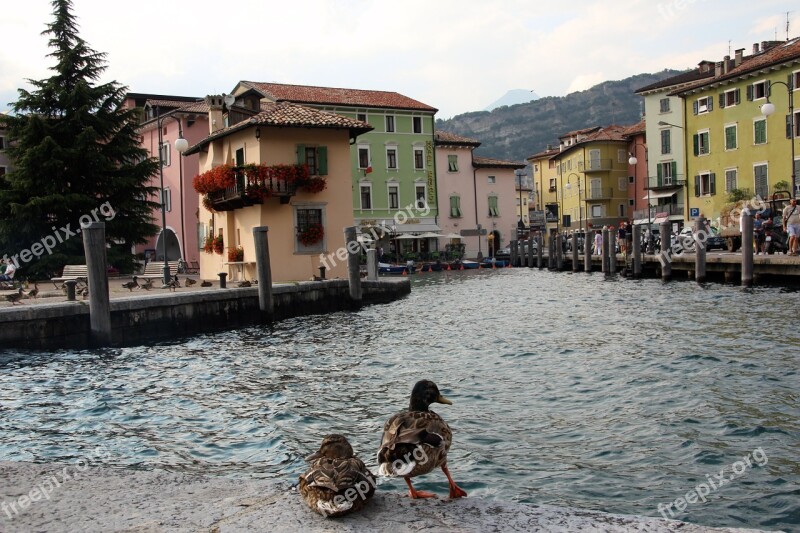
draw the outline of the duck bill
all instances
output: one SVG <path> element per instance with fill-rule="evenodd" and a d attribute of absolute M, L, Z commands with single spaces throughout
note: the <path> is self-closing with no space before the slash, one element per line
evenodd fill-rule
<path fill-rule="evenodd" d="M 437 403 L 452 405 L 452 401 L 448 400 L 448 399 L 441 395 L 440 394 L 436 400 Z"/>
<path fill-rule="evenodd" d="M 319 458 L 322 457 L 321 453 L 318 451 L 306 457 L 305 460 L 306 462 L 310 462 Z"/>

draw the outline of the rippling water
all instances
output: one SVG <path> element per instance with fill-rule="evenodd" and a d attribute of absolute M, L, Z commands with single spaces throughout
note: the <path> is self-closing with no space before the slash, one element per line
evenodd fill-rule
<path fill-rule="evenodd" d="M 301 458 L 317 447 L 324 433 L 346 433 L 361 457 L 374 467 L 383 421 L 406 404 L 414 381 L 432 378 L 455 405 L 436 407 L 456 432 L 449 465 L 455 480 L 473 496 L 659 516 L 658 503 L 667 505 L 723 472 L 728 482 L 674 517 L 702 524 L 800 530 L 800 381 L 799 294 L 772 287 L 743 291 L 739 287 L 685 282 L 662 285 L 660 281 L 604 281 L 602 277 L 522 269 L 425 274 L 415 277 L 412 295 L 394 304 L 368 307 L 359 312 L 291 319 L 267 328 L 251 328 L 143 347 L 50 354 L 5 353 L 0 356 L 0 460 L 42 461 L 75 459 L 101 443 L 109 450 L 108 464 L 276 479 L 288 485 L 305 469 Z M 446 478 L 439 472 L 421 478 L 415 487 L 446 493 Z M 382 490 L 404 491 L 404 482 L 384 482 Z"/>

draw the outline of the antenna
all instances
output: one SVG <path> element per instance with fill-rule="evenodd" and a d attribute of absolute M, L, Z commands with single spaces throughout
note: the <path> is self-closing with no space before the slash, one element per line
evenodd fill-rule
<path fill-rule="evenodd" d="M 791 12 L 787 10 L 786 15 L 786 40 L 789 41 L 790 31 L 790 18 L 789 16 Z"/>
<path fill-rule="evenodd" d="M 732 40 L 729 40 L 728 43 L 728 55 L 730 58 L 731 54 L 731 46 Z"/>

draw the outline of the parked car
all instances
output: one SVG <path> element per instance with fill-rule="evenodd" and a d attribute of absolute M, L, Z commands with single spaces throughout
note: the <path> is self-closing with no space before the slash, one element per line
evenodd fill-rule
<path fill-rule="evenodd" d="M 508 246 L 495 251 L 494 256 L 497 259 L 505 260 L 506 259 L 510 259 L 511 252 L 509 247 Z"/>
<path fill-rule="evenodd" d="M 720 236 L 718 231 L 715 227 L 710 227 L 705 242 L 706 251 L 711 251 L 716 249 L 723 250 L 727 247 L 725 239 Z M 687 226 L 682 229 L 678 235 L 677 238 L 687 252 L 694 252 L 695 248 L 695 242 L 693 236 L 693 227 Z"/>

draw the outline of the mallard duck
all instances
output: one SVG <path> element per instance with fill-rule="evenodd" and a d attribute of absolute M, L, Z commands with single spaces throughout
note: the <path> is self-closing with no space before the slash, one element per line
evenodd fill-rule
<path fill-rule="evenodd" d="M 374 494 L 376 485 L 375 478 L 362 461 L 356 457 L 348 440 L 343 435 L 333 434 L 325 437 L 319 450 L 305 459 L 309 464 L 309 470 L 299 478 L 299 491 L 305 501 L 312 510 L 327 517 L 339 517 L 360 510 Z"/>
<path fill-rule="evenodd" d="M 425 379 L 416 383 L 411 393 L 409 409 L 393 416 L 385 423 L 381 446 L 378 454 L 379 474 L 392 477 L 401 476 L 407 482 L 410 497 L 414 499 L 436 497 L 434 493 L 414 489 L 410 478 L 431 472 L 435 467 L 441 467 L 448 480 L 451 498 L 466 497 L 467 493 L 455 484 L 447 467 L 447 453 L 452 443 L 452 432 L 446 422 L 437 414 L 428 408 L 433 403 L 452 405 L 451 401 L 442 396 L 436 384 Z"/>
<path fill-rule="evenodd" d="M 175 275 L 161 288 L 169 288 L 173 293 L 176 289 L 181 287 L 181 285 L 177 275 Z"/>
<path fill-rule="evenodd" d="M 13 306 L 17 303 L 23 304 L 24 303 L 20 301 L 23 297 L 23 289 L 21 286 L 16 293 L 10 294 L 5 296 L 6 300 L 10 302 Z"/>
<path fill-rule="evenodd" d="M 38 288 L 38 283 L 34 281 L 34 288 L 29 291 L 26 296 L 29 298 L 34 298 L 34 299 L 38 298 L 39 289 Z"/>
<path fill-rule="evenodd" d="M 251 282 L 249 281 L 245 280 L 240 282 L 239 281 L 238 287 L 241 288 L 251 287 Z"/>
<path fill-rule="evenodd" d="M 121 284 L 123 288 L 128 288 L 131 293 L 134 288 L 139 288 L 140 286 L 137 280 L 138 280 L 137 276 L 133 276 L 132 281 Z"/>
<path fill-rule="evenodd" d="M 213 283 L 207 280 L 203 280 L 200 285 L 202 286 L 200 287 L 211 287 Z"/>
<path fill-rule="evenodd" d="M 147 278 L 143 283 L 139 285 L 139 289 L 143 289 L 148 291 L 153 288 L 153 279 L 151 278 Z"/>
<path fill-rule="evenodd" d="M 185 282 L 185 286 L 188 287 L 190 287 L 196 284 L 197 282 L 197 280 L 191 278 L 187 278 Z"/>

